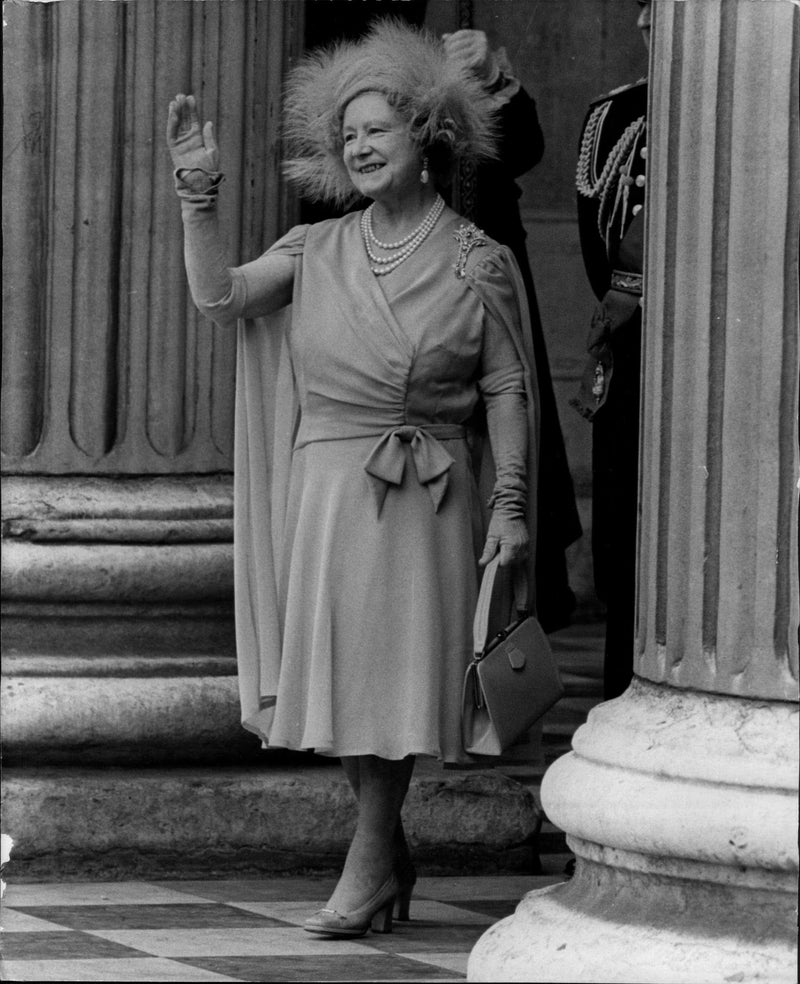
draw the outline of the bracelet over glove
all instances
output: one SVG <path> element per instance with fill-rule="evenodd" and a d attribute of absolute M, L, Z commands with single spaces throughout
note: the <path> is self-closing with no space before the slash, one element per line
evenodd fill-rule
<path fill-rule="evenodd" d="M 173 171 L 175 191 L 180 198 L 198 204 L 212 205 L 218 193 L 219 188 L 224 180 L 222 172 L 210 171 L 200 167 L 180 167 Z"/>

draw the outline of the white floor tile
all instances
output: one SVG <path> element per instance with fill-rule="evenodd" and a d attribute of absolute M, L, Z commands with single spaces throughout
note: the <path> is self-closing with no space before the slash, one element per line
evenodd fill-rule
<path fill-rule="evenodd" d="M 438 967 L 455 973 L 466 974 L 469 953 L 397 953 L 397 957 L 402 957 Z"/>
<path fill-rule="evenodd" d="M 146 958 L 126 960 L 105 959 L 42 960 L 3 961 L 3 978 L 9 981 L 73 981 L 188 982 L 199 984 L 206 982 L 228 982 L 240 980 L 164 959 Z"/>
<path fill-rule="evenodd" d="M 92 935 L 157 956 L 176 958 L 185 957 L 269 956 L 342 955 L 358 955 L 375 954 L 374 950 L 347 940 L 316 938 L 299 928 L 226 928 L 135 930 L 91 930 Z"/>
<path fill-rule="evenodd" d="M 412 897 L 410 910 L 412 918 L 411 924 L 418 923 L 449 925 L 488 925 L 496 920 L 491 916 L 465 910 L 438 900 L 419 899 Z M 226 903 L 231 907 L 302 926 L 306 918 L 321 907 L 318 902 L 296 902 L 236 902 Z"/>
<path fill-rule="evenodd" d="M 41 919 L 34 916 L 11 909 L 4 905 L 0 917 L 0 931 L 5 932 L 30 932 L 63 931 L 64 927 L 62 925 Z"/>
<path fill-rule="evenodd" d="M 77 883 L 18 884 L 8 883 L 3 903 L 10 906 L 61 905 L 150 904 L 202 903 L 210 901 L 201 896 L 190 895 L 149 882 L 109 882 Z"/>

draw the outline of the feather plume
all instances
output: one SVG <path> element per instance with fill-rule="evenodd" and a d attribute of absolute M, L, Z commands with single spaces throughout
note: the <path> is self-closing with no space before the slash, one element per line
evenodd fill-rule
<path fill-rule="evenodd" d="M 380 91 L 396 109 L 409 119 L 412 139 L 437 162 L 434 168 L 440 173 L 460 159 L 476 163 L 496 156 L 495 107 L 474 74 L 445 58 L 444 44 L 424 29 L 414 28 L 393 17 L 378 21 L 361 41 L 342 43 L 308 53 L 288 75 L 284 104 L 284 132 L 288 153 L 284 172 L 307 198 L 344 207 L 359 197 L 347 173 L 342 156 L 342 119 L 347 103 L 364 91 Z"/>

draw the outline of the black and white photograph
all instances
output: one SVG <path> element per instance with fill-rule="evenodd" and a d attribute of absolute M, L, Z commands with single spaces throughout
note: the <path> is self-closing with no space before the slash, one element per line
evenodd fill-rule
<path fill-rule="evenodd" d="M 800 771 L 800 0 L 5 0 L 3 10 L 2 634 L 0 980 L 180 982 L 576 982 L 590 984 L 793 984 L 798 974 L 798 775 Z"/>

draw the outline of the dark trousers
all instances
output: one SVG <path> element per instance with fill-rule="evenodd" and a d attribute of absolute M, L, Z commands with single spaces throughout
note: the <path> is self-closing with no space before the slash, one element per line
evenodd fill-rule
<path fill-rule="evenodd" d="M 593 520 L 592 541 L 596 592 L 607 608 L 604 674 L 604 699 L 610 699 L 624 692 L 632 679 L 635 621 L 636 561 L 636 536 L 638 512 L 639 419 L 641 330 L 638 315 L 635 322 L 624 326 L 618 341 L 613 345 L 614 369 L 606 403 L 598 412 L 593 421 Z"/>

